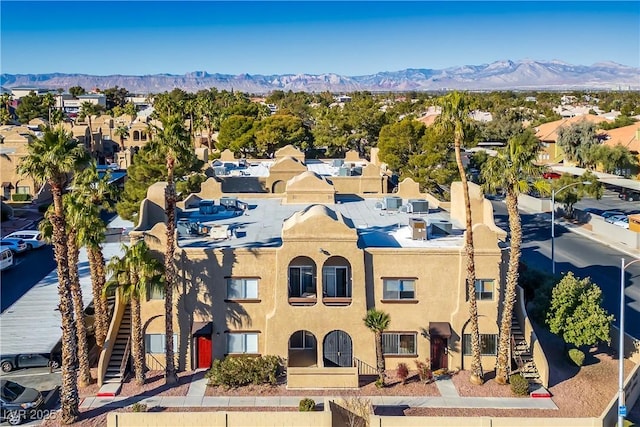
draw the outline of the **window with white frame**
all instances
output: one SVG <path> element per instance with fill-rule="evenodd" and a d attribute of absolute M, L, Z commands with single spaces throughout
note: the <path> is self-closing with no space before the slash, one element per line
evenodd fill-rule
<path fill-rule="evenodd" d="M 16 194 L 30 194 L 30 186 L 22 186 L 18 185 L 16 189 Z"/>
<path fill-rule="evenodd" d="M 416 349 L 417 333 L 382 333 L 382 340 L 383 354 L 388 355 L 412 355 L 417 354 Z"/>
<path fill-rule="evenodd" d="M 258 278 L 227 278 L 227 299 L 258 299 Z"/>
<path fill-rule="evenodd" d="M 258 353 L 258 333 L 229 333 L 227 336 L 227 354 L 254 354 Z"/>
<path fill-rule="evenodd" d="M 164 287 L 160 285 L 156 285 L 158 286 L 149 286 L 147 291 L 149 300 L 163 300 L 164 298 Z"/>
<path fill-rule="evenodd" d="M 493 300 L 494 286 L 494 279 L 476 279 L 475 284 L 475 292 L 476 300 L 482 301 L 483 300 Z"/>
<path fill-rule="evenodd" d="M 480 334 L 480 351 L 482 356 L 495 356 L 497 353 L 497 334 Z M 463 355 L 468 356 L 472 355 L 471 336 L 470 334 L 463 334 Z"/>
<path fill-rule="evenodd" d="M 165 334 L 145 334 L 145 352 L 153 354 L 165 354 Z M 173 351 L 176 352 L 178 351 L 178 338 L 177 334 L 174 334 L 173 341 Z"/>
<path fill-rule="evenodd" d="M 290 339 L 290 349 L 303 350 L 314 349 L 316 346 L 316 340 L 314 336 L 311 332 L 302 330 L 294 332 Z"/>
<path fill-rule="evenodd" d="M 415 279 L 383 279 L 383 300 L 392 300 L 415 299 Z"/>
<path fill-rule="evenodd" d="M 315 289 L 313 277 L 314 270 L 313 266 L 289 266 L 289 297 L 298 297 L 307 296 L 304 294 L 315 294 Z"/>
<path fill-rule="evenodd" d="M 328 297 L 351 297 L 351 288 L 348 276 L 348 266 L 323 266 L 323 296 Z"/>

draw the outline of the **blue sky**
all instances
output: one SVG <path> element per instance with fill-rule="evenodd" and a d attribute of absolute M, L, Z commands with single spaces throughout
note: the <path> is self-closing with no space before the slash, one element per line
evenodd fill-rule
<path fill-rule="evenodd" d="M 0 4 L 1 26 L 1 72 L 6 73 L 46 73 L 129 74 L 140 75 L 164 73 L 179 74 L 199 70 L 215 73 L 236 74 L 332 73 L 358 75 L 409 68 L 442 68 L 464 65 L 478 65 L 506 59 L 560 60 L 573 64 L 588 65 L 604 60 L 640 67 L 640 2 L 586 1 L 575 2 L 435 1 L 316 2 L 308 1 L 217 2 L 129 1 L 49 1 L 39 2 L 2 0 Z"/>

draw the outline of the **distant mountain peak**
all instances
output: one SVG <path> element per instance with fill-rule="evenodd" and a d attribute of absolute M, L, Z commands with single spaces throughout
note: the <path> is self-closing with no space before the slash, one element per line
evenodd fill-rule
<path fill-rule="evenodd" d="M 178 88 L 191 92 L 214 87 L 220 90 L 235 90 L 251 93 L 262 94 L 278 90 L 306 91 L 311 92 L 325 91 L 345 93 L 355 91 L 426 91 L 458 89 L 463 90 L 564 90 L 587 89 L 640 89 L 640 68 L 627 66 L 610 61 L 599 62 L 590 66 L 569 64 L 559 60 L 536 60 L 528 58 L 517 61 L 504 59 L 487 64 L 450 67 L 443 69 L 411 68 L 395 71 L 381 71 L 370 75 L 347 76 L 334 73 L 309 74 L 297 73 L 266 75 L 245 73 L 236 75 L 193 71 L 183 75 L 161 74 L 141 76 L 121 75 L 99 76 L 57 73 L 41 74 L 0 74 L 0 84 L 6 88 L 25 86 L 55 89 L 79 85 L 86 88 L 96 87 L 104 89 L 116 86 L 125 88 L 131 92 L 144 94 L 168 91 Z"/>

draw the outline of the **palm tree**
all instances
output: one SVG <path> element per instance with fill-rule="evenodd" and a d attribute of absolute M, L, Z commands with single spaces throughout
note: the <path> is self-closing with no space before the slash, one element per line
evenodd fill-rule
<path fill-rule="evenodd" d="M 36 181 L 48 183 L 52 191 L 54 209 L 51 216 L 54 253 L 57 265 L 58 281 L 59 307 L 62 323 L 62 371 L 61 375 L 62 385 L 60 394 L 61 406 L 61 420 L 64 425 L 75 422 L 79 415 L 79 404 L 76 373 L 74 367 L 77 356 L 76 328 L 74 320 L 67 246 L 66 219 L 63 206 L 62 195 L 68 180 L 68 175 L 77 170 L 87 161 L 88 157 L 86 150 L 72 139 L 71 135 L 61 129 L 54 130 L 46 129 L 42 137 L 27 146 L 28 153 L 21 161 L 17 169 L 20 174 L 29 176 Z"/>
<path fill-rule="evenodd" d="M 88 353 L 89 353 L 87 337 L 87 330 L 84 315 L 84 310 L 82 292 L 79 281 L 78 263 L 79 257 L 79 248 L 77 240 L 76 222 L 81 213 L 79 213 L 81 207 L 71 194 L 68 193 L 63 196 L 63 201 L 67 223 L 67 237 L 68 265 L 70 277 L 71 293 L 73 303 L 74 317 L 76 321 L 77 345 L 77 355 L 79 370 L 79 387 L 83 388 L 91 383 L 91 377 Z M 50 219 L 53 213 L 51 206 L 38 226 L 38 227 L 43 236 L 44 240 L 51 244 L 53 229 Z"/>
<path fill-rule="evenodd" d="M 124 303 L 129 303 L 131 308 L 132 322 L 131 336 L 132 352 L 135 380 L 138 385 L 143 385 L 145 381 L 145 362 L 144 358 L 142 326 L 140 304 L 141 298 L 145 298 L 149 289 L 162 286 L 162 264 L 152 257 L 145 242 L 142 239 L 129 247 L 123 244 L 124 257 L 113 257 L 108 266 L 108 270 L 112 275 L 104 290 L 105 294 L 111 289 L 116 288 Z"/>
<path fill-rule="evenodd" d="M 385 363 L 382 345 L 382 333 L 389 328 L 390 320 L 390 315 L 384 312 L 374 309 L 370 309 L 363 320 L 365 324 L 365 326 L 374 332 L 375 336 L 376 357 L 377 363 L 377 369 L 380 381 L 384 384 L 385 370 Z"/>
<path fill-rule="evenodd" d="M 465 135 L 469 120 L 469 108 L 466 97 L 462 93 L 455 91 L 440 99 L 441 113 L 438 119 L 438 126 L 453 131 L 455 156 L 462 184 L 466 215 L 465 248 L 465 253 L 467 260 L 466 286 L 469 303 L 469 319 L 472 354 L 470 382 L 481 385 L 484 381 L 481 361 L 480 342 L 478 319 L 477 304 L 475 292 L 475 278 L 474 245 L 473 240 L 471 208 L 468 183 L 461 155 L 461 147 L 465 140 Z"/>
<path fill-rule="evenodd" d="M 165 271 L 166 275 L 165 290 L 165 351 L 166 357 L 165 378 L 166 384 L 174 384 L 177 380 L 175 369 L 173 346 L 173 289 L 176 285 L 176 276 L 174 263 L 175 243 L 175 213 L 177 198 L 174 179 L 174 171 L 177 163 L 191 155 L 192 151 L 189 142 L 189 138 L 185 129 L 183 118 L 179 115 L 171 115 L 169 116 L 160 116 L 162 127 L 156 129 L 156 138 L 150 143 L 153 150 L 157 150 L 165 155 L 168 175 L 167 186 L 165 190 L 166 211 L 167 244 L 165 254 Z"/>
<path fill-rule="evenodd" d="M 115 194 L 115 188 L 109 183 L 110 177 L 109 171 L 101 178 L 94 159 L 90 165 L 81 172 L 77 174 L 74 180 L 74 198 L 79 202 L 75 204 L 83 209 L 75 218 L 75 224 L 79 245 L 86 246 L 92 283 L 92 290 L 95 313 L 94 333 L 97 347 L 102 348 L 105 340 L 109 324 L 107 302 L 102 290 L 104 289 L 106 279 L 104 258 L 101 245 L 105 238 L 106 225 L 100 216 L 102 210 L 113 211 L 113 205 L 111 200 Z"/>
<path fill-rule="evenodd" d="M 52 108 L 55 104 L 55 99 L 52 93 L 51 92 L 47 92 L 47 93 L 43 95 L 42 104 L 46 107 L 48 108 L 48 121 L 50 127 L 52 124 Z"/>
<path fill-rule="evenodd" d="M 129 129 L 127 125 L 121 124 L 114 131 L 115 135 L 119 137 L 120 141 L 121 150 L 124 151 L 125 149 L 124 140 L 129 137 Z"/>
<path fill-rule="evenodd" d="M 512 314 L 516 298 L 516 290 L 518 282 L 518 270 L 520 259 L 522 238 L 521 221 L 518 209 L 518 195 L 523 192 L 527 192 L 530 187 L 529 180 L 541 176 L 543 168 L 534 164 L 540 147 L 540 142 L 530 130 L 516 135 L 509 139 L 505 148 L 498 151 L 497 155 L 489 158 L 483 167 L 482 176 L 485 188 L 490 191 L 501 188 L 506 192 L 505 199 L 508 213 L 510 233 L 510 252 L 506 284 L 501 317 L 496 372 L 496 382 L 503 384 L 507 383 L 510 366 L 509 354 L 511 331 Z"/>
<path fill-rule="evenodd" d="M 94 151 L 93 139 L 92 116 L 98 114 L 100 110 L 99 106 L 88 101 L 86 101 L 81 103 L 79 115 L 82 118 L 87 118 L 90 135 L 89 143 L 90 150 Z"/>

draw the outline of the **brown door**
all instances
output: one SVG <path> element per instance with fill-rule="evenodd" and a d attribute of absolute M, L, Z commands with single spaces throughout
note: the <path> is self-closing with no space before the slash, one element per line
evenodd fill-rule
<path fill-rule="evenodd" d="M 197 336 L 198 356 L 198 368 L 203 368 L 210 369 L 212 362 L 212 342 L 211 337 L 207 336 Z"/>
<path fill-rule="evenodd" d="M 443 369 L 448 369 L 448 361 L 446 343 L 446 338 L 438 336 L 431 336 L 431 364 L 432 370 Z"/>

